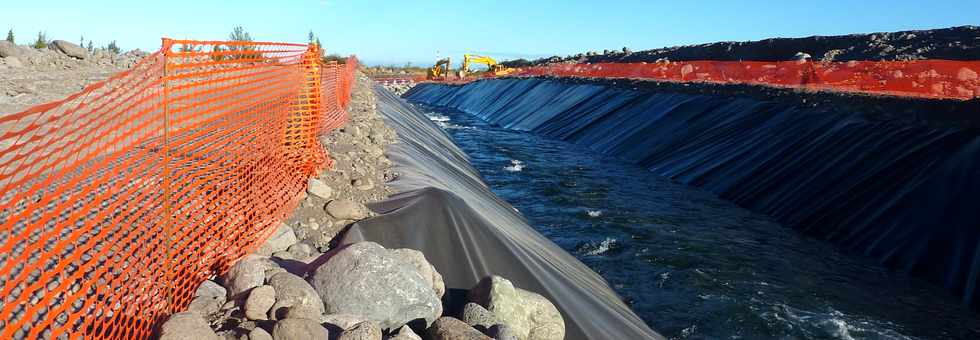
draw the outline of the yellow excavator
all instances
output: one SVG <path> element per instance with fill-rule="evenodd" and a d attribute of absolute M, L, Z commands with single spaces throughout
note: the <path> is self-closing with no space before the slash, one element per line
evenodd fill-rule
<path fill-rule="evenodd" d="M 443 79 L 449 74 L 451 66 L 451 59 L 449 57 L 438 60 L 433 67 L 428 70 L 427 79 L 431 80 L 443 78 Z"/>
<path fill-rule="evenodd" d="M 462 78 L 467 74 L 471 72 L 470 67 L 471 64 L 482 64 L 488 67 L 487 73 L 497 76 L 506 75 L 514 71 L 514 69 L 500 66 L 495 59 L 487 56 L 464 54 L 464 60 L 463 65 L 459 72 L 459 77 Z"/>

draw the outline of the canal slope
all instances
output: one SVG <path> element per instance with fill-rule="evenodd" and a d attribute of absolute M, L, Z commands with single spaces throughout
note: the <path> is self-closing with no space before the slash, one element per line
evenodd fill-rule
<path fill-rule="evenodd" d="M 339 242 L 345 244 L 365 240 L 377 242 L 388 248 L 409 248 L 421 250 L 443 276 L 447 289 L 445 315 L 452 315 L 465 298 L 462 294 L 484 276 L 492 274 L 508 278 L 518 287 L 539 293 L 551 300 L 561 312 L 566 324 L 566 339 L 659 339 L 663 338 L 646 325 L 607 284 L 605 280 L 574 257 L 531 228 L 526 221 L 511 205 L 497 197 L 482 180 L 478 172 L 470 165 L 467 157 L 440 128 L 404 101 L 378 86 L 376 90 L 378 111 L 397 133 L 399 139 L 388 148 L 387 155 L 394 164 L 399 177 L 388 185 L 398 192 L 387 200 L 370 206 L 379 216 L 356 223 Z"/>

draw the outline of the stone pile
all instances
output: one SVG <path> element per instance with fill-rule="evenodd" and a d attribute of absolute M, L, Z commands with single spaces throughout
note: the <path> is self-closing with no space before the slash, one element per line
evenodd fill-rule
<path fill-rule="evenodd" d="M 222 276 L 202 283 L 186 311 L 172 315 L 159 329 L 161 339 L 247 339 L 251 340 L 330 339 L 357 340 L 484 339 L 550 340 L 564 338 L 564 322 L 554 305 L 540 295 L 514 287 L 508 280 L 495 276 L 485 278 L 467 293 L 467 304 L 458 315 L 444 315 L 443 298 L 447 291 L 442 276 L 420 251 L 409 249 L 387 249 L 371 241 L 337 246 L 338 235 L 353 222 L 373 215 L 363 203 L 382 199 L 391 193 L 385 183 L 398 177 L 384 153 L 384 148 L 395 140 L 394 132 L 385 126 L 377 114 L 369 79 L 359 75 L 349 110 L 351 117 L 347 125 L 320 138 L 334 160 L 333 166 L 308 182 L 307 192 L 292 217 L 278 227 L 256 252 L 239 260 Z"/>
<path fill-rule="evenodd" d="M 383 86 L 385 89 L 393 93 L 399 97 L 412 88 L 417 84 L 413 81 L 408 82 L 390 83 L 385 83 Z"/>
<path fill-rule="evenodd" d="M 439 340 L 462 339 L 541 340 L 563 339 L 565 331 L 563 319 L 555 306 L 541 295 L 515 287 L 510 281 L 498 276 L 487 276 L 467 292 L 467 303 L 459 315 L 451 316 L 443 315 L 442 299 L 446 289 L 441 276 L 420 251 L 409 249 L 387 249 L 373 242 L 360 242 L 341 247 L 321 256 L 310 265 L 297 267 L 284 264 L 281 258 L 258 255 L 250 255 L 238 261 L 223 277 L 200 284 L 187 311 L 172 315 L 160 328 L 161 339 L 271 339 L 280 340 L 303 339 L 428 339 Z"/>

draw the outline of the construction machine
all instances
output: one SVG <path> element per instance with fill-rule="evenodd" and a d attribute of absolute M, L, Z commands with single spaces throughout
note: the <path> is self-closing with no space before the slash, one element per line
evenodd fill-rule
<path fill-rule="evenodd" d="M 506 75 L 514 71 L 514 69 L 500 66 L 495 59 L 487 56 L 464 54 L 464 62 L 459 74 L 460 78 L 465 77 L 466 74 L 471 72 L 470 67 L 471 64 L 482 64 L 488 66 L 487 74 L 497 76 Z"/>
<path fill-rule="evenodd" d="M 451 66 L 451 59 L 448 57 L 441 59 L 437 60 L 434 66 L 428 70 L 427 79 L 433 80 L 442 78 L 443 79 L 449 74 Z"/>

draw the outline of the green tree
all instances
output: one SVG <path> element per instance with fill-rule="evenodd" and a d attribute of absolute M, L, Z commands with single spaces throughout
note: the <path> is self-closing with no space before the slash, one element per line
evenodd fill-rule
<path fill-rule="evenodd" d="M 37 49 L 41 49 L 46 48 L 48 43 L 47 40 L 46 35 L 43 31 L 39 31 L 37 39 L 32 45 L 33 47 Z"/>
<path fill-rule="evenodd" d="M 94 45 L 92 41 L 90 39 L 87 46 L 87 50 L 91 53 L 95 52 L 94 51 Z"/>
<path fill-rule="evenodd" d="M 9 29 L 7 34 L 6 41 L 10 42 L 11 43 L 15 43 L 14 36 L 12 29 Z"/>
<path fill-rule="evenodd" d="M 84 41 L 84 36 L 82 36 L 84 35 L 80 36 L 80 41 L 79 46 L 85 47 L 83 46 L 85 46 Z"/>
<path fill-rule="evenodd" d="M 252 38 L 248 32 L 241 26 L 236 26 L 229 36 L 229 41 L 242 42 L 253 42 Z M 229 51 L 251 51 L 255 50 L 255 46 L 245 44 L 247 45 L 231 45 L 227 46 Z M 229 56 L 229 58 L 236 59 L 252 59 L 257 58 L 260 54 L 252 53 L 237 53 Z M 219 51 L 219 47 L 215 46 L 215 51 Z"/>
<path fill-rule="evenodd" d="M 229 40 L 234 41 L 244 41 L 249 42 L 253 41 L 250 35 L 244 28 L 240 26 L 236 26 L 232 32 L 229 36 Z"/>

